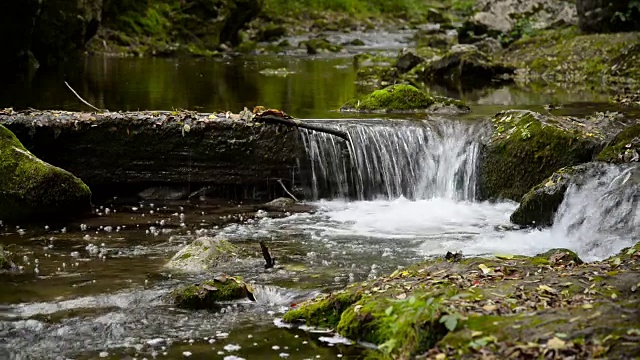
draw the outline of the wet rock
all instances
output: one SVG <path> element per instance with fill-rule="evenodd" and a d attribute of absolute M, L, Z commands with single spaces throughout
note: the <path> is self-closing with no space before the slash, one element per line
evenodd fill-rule
<path fill-rule="evenodd" d="M 576 3 L 578 19 L 578 25 L 583 32 L 590 33 L 598 33 L 628 31 L 640 30 L 640 22 L 637 21 L 640 16 L 640 7 L 636 1 L 630 0 L 619 0 L 615 1 L 605 0 L 577 0 Z"/>
<path fill-rule="evenodd" d="M 257 36 L 257 40 L 260 41 L 270 42 L 275 41 L 287 35 L 287 29 L 285 26 L 271 23 L 267 23 L 266 25 L 259 30 Z"/>
<path fill-rule="evenodd" d="M 416 42 L 418 47 L 429 47 L 437 49 L 449 49 L 458 42 L 457 36 L 454 36 L 454 34 L 442 33 L 437 33 L 435 34 L 416 36 Z"/>
<path fill-rule="evenodd" d="M 320 53 L 329 53 L 327 52 L 334 53 L 342 51 L 342 46 L 336 44 L 332 44 L 331 42 L 324 38 L 314 38 L 306 41 L 301 42 L 298 46 L 305 46 L 308 54 L 313 55 Z"/>
<path fill-rule="evenodd" d="M 516 224 L 526 226 L 537 226 L 542 227 L 552 225 L 555 214 L 564 199 L 564 196 L 570 184 L 580 185 L 594 176 L 605 173 L 607 169 L 607 164 L 603 163 L 588 163 L 575 166 L 563 168 L 555 172 L 548 178 L 544 180 L 533 188 L 523 196 L 519 206 L 510 217 L 511 221 Z"/>
<path fill-rule="evenodd" d="M 211 195 L 229 199 L 241 198 L 272 199 L 282 195 L 282 188 L 274 179 L 291 179 L 291 174 L 304 150 L 295 130 L 282 126 L 250 123 L 233 114 L 201 114 L 193 112 L 114 112 L 94 114 L 74 112 L 0 111 L 0 123 L 12 130 L 28 149 L 43 160 L 66 169 L 82 178 L 97 195 L 106 196 L 127 191 L 135 194 L 150 187 L 165 186 L 178 189 L 185 187 L 193 189 L 212 186 Z M 288 181 L 284 180 L 286 186 L 290 187 Z"/>
<path fill-rule="evenodd" d="M 503 50 L 502 44 L 497 40 L 490 37 L 486 37 L 472 44 L 472 45 L 476 46 L 480 52 L 490 55 L 490 56 L 499 53 Z"/>
<path fill-rule="evenodd" d="M 158 187 L 152 187 L 144 190 L 137 194 L 142 200 L 177 200 L 186 199 L 190 195 L 187 188 Z"/>
<path fill-rule="evenodd" d="M 209 237 L 199 237 L 186 246 L 173 256 L 165 266 L 165 267 L 176 270 L 187 272 L 201 272 L 209 270 L 237 258 L 239 250 L 236 246 L 225 240 Z"/>
<path fill-rule="evenodd" d="M 399 57 L 396 63 L 396 67 L 400 73 L 405 73 L 409 71 L 418 65 L 425 61 L 424 59 L 416 55 L 412 52 L 406 52 Z"/>
<path fill-rule="evenodd" d="M 577 24 L 577 12 L 575 4 L 570 1 L 554 0 L 481 0 L 476 5 L 477 11 L 472 17 L 461 34 L 461 42 L 465 42 L 464 36 L 469 36 L 469 31 L 476 35 L 482 35 L 487 34 L 493 37 L 503 34 L 513 33 L 518 28 L 528 27 L 532 29 L 545 29 L 553 27 Z"/>
<path fill-rule="evenodd" d="M 365 44 L 365 42 L 360 39 L 353 39 L 353 40 L 345 42 L 341 45 L 346 46 L 364 46 Z"/>
<path fill-rule="evenodd" d="M 484 150 L 480 166 L 480 189 L 481 197 L 491 199 L 503 198 L 518 201 L 532 188 L 561 168 L 589 162 L 605 137 L 599 129 L 591 125 L 587 126 L 578 119 L 567 117 L 555 117 L 524 110 L 510 110 L 498 113 L 492 119 L 494 131 L 491 139 Z"/>
<path fill-rule="evenodd" d="M 0 244 L 0 273 L 4 272 L 5 271 L 11 271 L 16 269 L 17 268 L 15 264 L 11 261 L 8 255 L 4 250 L 2 246 Z"/>
<path fill-rule="evenodd" d="M 288 207 L 292 206 L 296 204 L 295 200 L 288 198 L 281 197 L 273 200 L 265 204 L 266 206 L 281 207 Z"/>
<path fill-rule="evenodd" d="M 477 47 L 470 45 L 456 45 L 442 57 L 417 66 L 412 73 L 416 75 L 418 79 L 424 82 L 439 82 L 454 88 L 458 87 L 460 83 L 466 88 L 481 87 L 486 85 L 490 82 L 510 80 L 510 76 L 515 72 L 515 68 L 511 66 L 494 61 L 484 53 L 480 52 Z"/>
<path fill-rule="evenodd" d="M 91 209 L 91 191 L 81 180 L 67 171 L 51 165 L 40 160 L 24 147 L 11 131 L 0 124 L 0 219 L 7 221 L 33 220 L 37 218 L 64 218 L 89 213 Z"/>
<path fill-rule="evenodd" d="M 635 124 L 628 127 L 622 131 L 598 154 L 597 159 L 601 161 L 605 161 L 615 163 L 623 163 L 640 162 L 640 124 Z"/>
<path fill-rule="evenodd" d="M 633 316 L 637 278 L 640 273 L 640 243 L 602 262 L 584 264 L 574 252 L 564 249 L 555 249 L 535 257 L 509 256 L 494 258 L 467 258 L 455 263 L 436 259 L 413 265 L 382 277 L 350 285 L 345 289 L 322 295 L 299 305 L 282 316 L 285 322 L 334 329 L 337 333 L 350 339 L 377 344 L 377 356 L 393 358 L 475 358 L 480 348 L 484 357 L 488 354 L 493 358 L 525 357 L 537 358 L 549 353 L 550 346 L 559 358 L 574 356 L 592 358 L 602 350 L 597 344 L 614 331 L 637 331 L 637 317 Z M 607 354 L 616 354 L 615 358 L 640 355 L 640 351 L 635 344 L 620 338 L 611 342 Z M 577 331 L 585 331 L 578 337 L 564 336 Z M 590 284 L 584 285 L 585 276 L 591 279 Z M 594 271 L 603 276 L 592 277 Z"/>
<path fill-rule="evenodd" d="M 175 306 L 182 308 L 193 310 L 215 310 L 220 308 L 220 302 L 226 302 L 235 300 L 248 299 L 255 301 L 251 288 L 237 277 L 230 277 L 225 275 L 221 275 L 212 280 L 206 281 L 200 284 L 192 285 L 188 286 L 172 291 L 170 295 Z"/>
<path fill-rule="evenodd" d="M 454 99 L 436 96 L 432 96 L 410 85 L 393 85 L 388 87 L 374 92 L 360 99 L 355 99 L 347 103 L 341 107 L 340 111 L 347 112 L 393 113 L 435 112 L 438 113 L 466 113 L 470 111 L 470 108 L 460 101 Z"/>

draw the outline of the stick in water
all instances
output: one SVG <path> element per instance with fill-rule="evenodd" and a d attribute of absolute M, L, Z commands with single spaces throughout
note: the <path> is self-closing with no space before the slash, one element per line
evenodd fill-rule
<path fill-rule="evenodd" d="M 281 185 L 284 190 L 291 198 L 297 202 L 299 202 L 299 200 L 290 192 L 288 190 L 283 183 L 281 179 L 279 179 L 277 180 L 280 185 Z"/>
<path fill-rule="evenodd" d="M 262 251 L 262 253 L 266 263 L 265 266 L 266 269 L 271 268 L 273 268 L 275 264 L 275 258 L 272 258 L 270 254 L 268 249 L 263 240 L 262 239 L 259 243 Z"/>
<path fill-rule="evenodd" d="M 78 99 L 88 106 L 94 109 L 99 112 L 100 112 L 104 111 L 94 106 L 82 98 L 65 80 L 65 85 L 69 88 Z"/>

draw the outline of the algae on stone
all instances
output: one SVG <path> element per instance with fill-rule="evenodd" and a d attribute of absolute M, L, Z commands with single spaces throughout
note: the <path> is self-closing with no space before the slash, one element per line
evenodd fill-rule
<path fill-rule="evenodd" d="M 36 157 L 24 147 L 11 131 L 0 124 L 0 219 L 7 221 L 17 221 L 28 219 L 47 217 L 59 218 L 64 217 L 70 217 L 90 212 L 91 206 L 91 192 L 86 184 L 69 172 L 44 162 Z"/>
<path fill-rule="evenodd" d="M 410 85 L 393 85 L 383 89 L 374 91 L 374 92 L 360 99 L 355 99 L 348 102 L 342 106 L 340 110 L 346 112 L 396 113 L 431 112 L 449 111 L 452 112 L 465 113 L 471 110 L 460 101 L 449 98 L 432 96 Z"/>
<path fill-rule="evenodd" d="M 511 110 L 498 113 L 492 119 L 494 130 L 493 136 L 485 148 L 480 166 L 480 193 L 484 199 L 496 199 L 503 198 L 518 201 L 532 188 L 561 168 L 587 162 L 591 160 L 603 136 L 597 128 L 590 128 L 572 118 L 547 116 L 527 110 Z"/>
<path fill-rule="evenodd" d="M 230 277 L 223 275 L 215 279 L 206 281 L 200 284 L 191 285 L 172 291 L 170 295 L 175 305 L 181 308 L 196 310 L 200 310 L 205 309 L 214 310 L 218 308 L 220 302 L 224 302 L 243 299 L 247 298 L 252 299 L 252 292 L 245 283 L 238 278 Z"/>
<path fill-rule="evenodd" d="M 199 272 L 208 270 L 218 266 L 237 257 L 238 247 L 225 240 L 204 236 L 196 239 L 186 246 L 173 256 L 165 266 L 172 269 L 188 272 Z"/>
<path fill-rule="evenodd" d="M 634 124 L 621 131 L 611 142 L 611 143 L 602 150 L 597 157 L 597 160 L 617 163 L 640 162 L 640 124 Z"/>

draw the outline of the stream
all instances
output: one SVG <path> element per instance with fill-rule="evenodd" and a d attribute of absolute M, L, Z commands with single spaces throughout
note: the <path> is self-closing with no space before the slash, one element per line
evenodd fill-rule
<path fill-rule="evenodd" d="M 12 95 L 2 93 L 0 106 L 81 109 L 72 95 L 60 91 L 59 80 L 69 77 L 89 102 L 114 110 L 189 108 L 197 111 L 234 110 L 260 103 L 349 132 L 352 146 L 347 146 L 325 134 L 301 133 L 307 152 L 301 180 L 314 212 L 279 215 L 252 210 L 251 205 L 214 199 L 195 201 L 146 201 L 114 198 L 97 203 L 94 217 L 72 222 L 13 226 L 0 225 L 0 242 L 14 257 L 21 271 L 0 281 L 0 359 L 140 359 L 144 358 L 199 359 L 360 359 L 366 347 L 317 329 L 288 329 L 277 320 L 287 309 L 305 299 L 451 251 L 462 251 L 464 255 L 520 254 L 534 255 L 559 246 L 575 250 L 584 260 L 601 260 L 638 240 L 633 230 L 640 225 L 635 193 L 609 197 L 611 186 L 623 186 L 629 170 L 614 166 L 582 188 L 571 188 L 552 228 L 543 230 L 518 230 L 508 220 L 517 204 L 513 202 L 477 202 L 475 192 L 481 139 L 490 131 L 482 116 L 515 106 L 537 110 L 550 101 L 566 102 L 565 113 L 610 109 L 597 95 L 571 94 L 534 94 L 507 87 L 461 95 L 474 107 L 474 116 L 463 118 L 343 118 L 333 110 L 360 91 L 350 59 L 264 57 L 213 62 L 194 60 L 87 58 L 80 73 L 43 73 Z M 174 288 L 209 278 L 212 274 L 179 274 L 162 267 L 182 247 L 202 235 L 226 239 L 239 246 L 246 256 L 217 270 L 241 277 L 255 286 L 256 302 L 243 301 L 228 303 L 220 312 L 186 311 L 173 307 L 165 297 Z M 278 267 L 265 271 L 258 241 L 265 240 L 276 258 Z M 295 72 L 287 77 L 264 77 L 259 70 L 284 66 Z M 625 222 L 608 220 L 614 214 Z"/>

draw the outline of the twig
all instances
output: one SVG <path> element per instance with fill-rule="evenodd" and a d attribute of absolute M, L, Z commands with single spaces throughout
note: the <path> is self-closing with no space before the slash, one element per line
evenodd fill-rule
<path fill-rule="evenodd" d="M 64 81 L 65 85 L 69 88 L 78 99 L 88 106 L 94 109 L 99 112 L 101 112 L 105 111 L 94 106 L 82 98 L 66 81 Z"/>
<path fill-rule="evenodd" d="M 341 138 L 346 141 L 350 141 L 349 136 L 345 131 L 317 125 L 305 123 L 298 120 L 288 119 L 283 118 L 271 115 L 265 115 L 263 116 L 258 116 L 254 117 L 253 121 L 259 122 L 279 124 L 291 127 L 296 127 L 325 133 L 333 135 Z"/>
<path fill-rule="evenodd" d="M 271 257 L 270 253 L 263 240 L 262 239 L 259 243 L 262 251 L 262 253 L 266 263 L 265 266 L 266 269 L 273 268 L 275 265 L 275 259 Z"/>
<path fill-rule="evenodd" d="M 284 190 L 291 198 L 297 202 L 299 202 L 299 200 L 290 192 L 288 190 L 284 184 L 283 183 L 281 179 L 277 179 L 278 183 L 281 185 Z"/>

